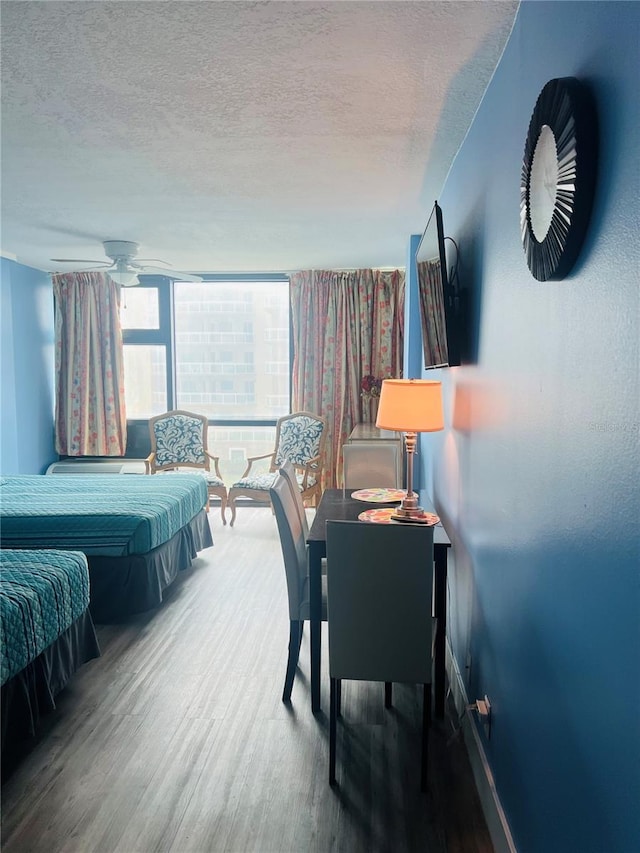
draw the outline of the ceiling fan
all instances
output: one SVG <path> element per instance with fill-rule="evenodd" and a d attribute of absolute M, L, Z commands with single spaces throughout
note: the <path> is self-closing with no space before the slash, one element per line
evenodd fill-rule
<path fill-rule="evenodd" d="M 149 274 L 162 275 L 183 281 L 198 282 L 203 280 L 201 276 L 180 272 L 170 269 L 170 265 L 160 259 L 141 259 L 135 260 L 138 254 L 139 244 L 131 241 L 122 241 L 109 240 L 103 241 L 104 253 L 111 261 L 98 261 L 83 259 L 50 259 L 57 263 L 82 263 L 93 264 L 89 269 L 105 270 L 116 283 L 126 287 L 140 284 L 138 274 Z M 149 266 L 149 262 L 164 264 L 162 267 Z"/>

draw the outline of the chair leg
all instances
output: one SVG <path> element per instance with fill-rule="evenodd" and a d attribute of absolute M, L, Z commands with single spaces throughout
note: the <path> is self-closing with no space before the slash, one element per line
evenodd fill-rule
<path fill-rule="evenodd" d="M 333 787 L 336 783 L 336 746 L 337 724 L 337 705 L 340 680 L 334 678 L 330 678 L 330 714 L 329 737 L 329 784 Z"/>
<path fill-rule="evenodd" d="M 288 653 L 288 658 L 285 682 L 282 698 L 282 702 L 290 702 L 294 679 L 299 657 L 301 626 L 301 621 L 290 620 L 290 633 Z"/>
<path fill-rule="evenodd" d="M 389 709 L 392 705 L 392 682 L 385 682 L 385 701 L 384 699 L 385 708 Z"/>
<path fill-rule="evenodd" d="M 233 527 L 236 519 L 236 514 L 235 497 L 230 497 L 228 500 L 227 506 L 230 508 L 231 512 L 230 526 Z"/>
<path fill-rule="evenodd" d="M 223 492 L 216 489 L 209 494 L 209 499 L 213 496 L 216 496 L 220 498 L 221 506 L 221 516 L 222 522 L 226 527 L 226 515 L 227 497 L 226 490 Z M 207 514 L 209 511 L 209 501 L 207 503 Z"/>
<path fill-rule="evenodd" d="M 302 642 L 303 637 L 304 625 L 304 621 L 300 621 L 299 624 L 298 649 L 298 656 L 299 658 L 299 653 Z"/>
<path fill-rule="evenodd" d="M 342 715 L 341 710 L 341 693 L 342 683 L 341 679 L 336 679 L 336 715 L 339 719 Z"/>
<path fill-rule="evenodd" d="M 428 742 L 431 717 L 431 684 L 424 684 L 423 689 L 423 714 L 422 737 L 421 764 L 421 791 L 427 791 L 428 750 Z"/>

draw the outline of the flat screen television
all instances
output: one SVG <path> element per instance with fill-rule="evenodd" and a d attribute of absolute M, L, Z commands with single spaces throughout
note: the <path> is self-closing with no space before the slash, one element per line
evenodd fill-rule
<path fill-rule="evenodd" d="M 445 239 L 442 211 L 436 200 L 416 253 L 417 278 L 419 290 L 424 361 L 426 369 L 461 365 L 460 347 L 460 326 L 459 299 L 447 270 L 447 261 L 445 247 Z"/>

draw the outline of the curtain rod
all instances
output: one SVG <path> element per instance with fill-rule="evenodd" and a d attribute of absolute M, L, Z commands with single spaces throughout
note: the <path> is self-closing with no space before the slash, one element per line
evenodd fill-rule
<path fill-rule="evenodd" d="M 405 271 L 405 266 L 386 266 L 384 267 L 368 267 L 346 268 L 341 267 L 335 268 L 311 268 L 312 272 L 322 271 L 339 272 L 354 272 L 363 269 L 368 269 L 375 270 L 380 272 Z M 308 268 L 304 269 L 299 269 L 286 271 L 285 274 L 289 275 L 293 273 L 308 271 Z"/>

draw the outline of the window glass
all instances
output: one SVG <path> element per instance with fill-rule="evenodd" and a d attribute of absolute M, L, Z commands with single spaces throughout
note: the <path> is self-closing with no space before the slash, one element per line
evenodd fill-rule
<path fill-rule="evenodd" d="M 157 288 L 132 287 L 132 288 L 121 288 L 121 305 L 120 312 L 122 329 L 159 329 L 159 316 L 158 293 Z"/>
<path fill-rule="evenodd" d="M 176 282 L 174 290 L 176 393 L 176 407 L 194 410 L 216 420 L 247 420 L 275 419 L 289 412 L 289 282 L 236 281 L 213 281 L 198 283 Z"/>
<path fill-rule="evenodd" d="M 139 419 L 152 417 L 168 410 L 167 401 L 166 346 L 158 345 L 129 345 L 125 344 L 123 348 L 124 364 L 126 410 L 128 419 Z"/>
<path fill-rule="evenodd" d="M 247 465 L 247 458 L 251 456 L 258 456 L 272 452 L 275 444 L 275 427 L 261 427 L 248 425 L 237 427 L 208 427 L 208 447 L 210 454 L 220 457 L 219 466 L 224 483 L 229 487 L 243 475 Z M 270 459 L 258 461 L 252 465 L 252 473 L 267 473 Z"/>

